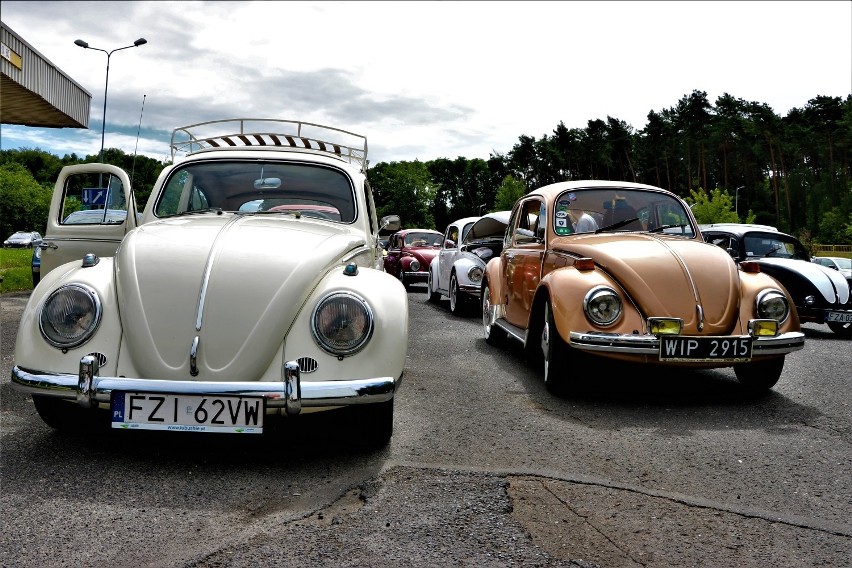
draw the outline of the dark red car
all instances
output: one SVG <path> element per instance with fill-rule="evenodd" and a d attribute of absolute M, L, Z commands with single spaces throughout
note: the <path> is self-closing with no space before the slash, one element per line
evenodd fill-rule
<path fill-rule="evenodd" d="M 395 233 L 390 237 L 387 247 L 387 253 L 384 259 L 384 267 L 386 272 L 397 277 L 407 289 L 409 284 L 416 282 L 427 282 L 429 265 L 440 249 L 443 238 L 442 233 L 433 230 L 421 229 L 404 229 Z"/>

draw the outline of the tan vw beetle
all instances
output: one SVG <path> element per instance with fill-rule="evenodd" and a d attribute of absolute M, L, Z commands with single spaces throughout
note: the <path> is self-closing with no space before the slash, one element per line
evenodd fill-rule
<path fill-rule="evenodd" d="M 399 228 L 398 216 L 378 220 L 366 174 L 367 138 L 346 131 L 302 122 L 259 119 L 234 119 L 176 128 L 171 142 L 173 164 L 162 170 L 139 221 L 127 173 L 104 163 L 64 167 L 55 186 L 47 232 L 42 244 L 42 276 L 23 314 L 17 337 L 12 385 L 30 394 L 43 421 L 57 428 L 76 427 L 99 408 L 110 411 L 103 419 L 115 428 L 203 432 L 262 433 L 266 417 L 348 407 L 357 418 L 351 433 L 370 444 L 384 445 L 392 435 L 394 394 L 403 376 L 407 343 L 407 293 L 398 280 L 383 271 L 378 231 Z"/>
<path fill-rule="evenodd" d="M 739 382 L 750 391 L 763 391 L 775 385 L 782 372 L 785 355 L 802 348 L 805 342 L 795 310 L 785 290 L 754 263 L 735 263 L 723 249 L 704 242 L 689 207 L 674 194 L 654 186 L 612 181 L 572 181 L 548 185 L 526 195 L 514 205 L 500 256 L 488 262 L 482 288 L 482 317 L 486 342 L 498 346 L 507 337 L 521 342 L 530 357 L 542 361 L 546 386 L 551 392 L 563 394 L 570 383 L 588 376 L 583 364 L 610 359 L 632 363 L 699 368 L 733 367 Z"/>

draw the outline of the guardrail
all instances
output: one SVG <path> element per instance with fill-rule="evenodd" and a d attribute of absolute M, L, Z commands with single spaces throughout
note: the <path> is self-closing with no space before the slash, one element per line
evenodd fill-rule
<path fill-rule="evenodd" d="M 838 253 L 843 253 L 842 256 L 848 256 L 852 255 L 852 245 L 838 245 L 816 244 L 812 244 L 812 250 L 816 256 L 828 256 L 835 255 Z"/>

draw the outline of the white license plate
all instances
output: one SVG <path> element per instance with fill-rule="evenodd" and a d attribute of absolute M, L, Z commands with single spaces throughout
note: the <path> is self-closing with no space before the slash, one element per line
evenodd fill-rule
<path fill-rule="evenodd" d="M 722 337 L 708 337 L 660 336 L 660 360 L 671 361 L 691 361 L 695 362 L 708 361 L 720 361 L 735 362 L 750 361 L 752 353 L 752 338 L 748 336 Z"/>
<path fill-rule="evenodd" d="M 826 312 L 825 317 L 825 322 L 835 322 L 848 323 L 852 322 L 852 312 L 838 312 L 832 311 L 830 312 Z"/>
<path fill-rule="evenodd" d="M 227 433 L 262 433 L 265 410 L 262 398 L 229 396 L 161 394 L 130 392 L 114 392 L 111 398 L 112 428 Z"/>

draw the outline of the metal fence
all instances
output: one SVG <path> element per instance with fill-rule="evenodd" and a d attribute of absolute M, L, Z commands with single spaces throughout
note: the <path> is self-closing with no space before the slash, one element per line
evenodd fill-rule
<path fill-rule="evenodd" d="M 842 252 L 842 256 L 852 256 L 852 245 L 838 245 L 816 244 L 812 244 L 812 252 L 817 256 L 828 256 L 835 255 Z"/>

